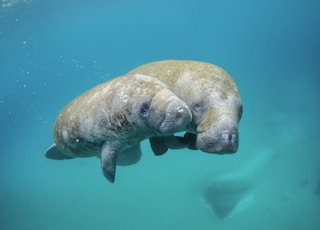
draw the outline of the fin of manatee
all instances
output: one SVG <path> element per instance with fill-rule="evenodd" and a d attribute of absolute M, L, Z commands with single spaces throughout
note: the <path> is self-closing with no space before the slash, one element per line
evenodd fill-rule
<path fill-rule="evenodd" d="M 173 135 L 171 136 L 165 136 L 164 139 L 165 137 L 165 142 L 169 149 L 182 149 L 188 147 L 188 143 L 186 143 L 184 137 L 179 136 L 175 136 Z"/>
<path fill-rule="evenodd" d="M 170 149 L 179 149 L 188 148 L 192 149 L 194 148 L 189 146 L 195 145 L 195 141 L 192 139 L 196 138 L 192 136 L 194 134 L 190 134 L 190 135 L 182 137 L 178 136 L 170 135 L 172 136 L 167 136 L 151 137 L 150 140 L 151 147 L 155 155 L 161 155 L 165 153 Z"/>
<path fill-rule="evenodd" d="M 139 143 L 135 145 L 123 150 L 120 152 L 116 162 L 117 165 L 125 166 L 130 165 L 137 163 L 140 159 L 142 154 L 140 146 L 140 141 Z"/>
<path fill-rule="evenodd" d="M 197 136 L 196 134 L 186 132 L 183 138 L 183 141 L 186 145 L 187 143 L 187 148 L 191 150 L 198 150 L 196 146 L 196 142 Z"/>
<path fill-rule="evenodd" d="M 103 145 L 101 153 L 101 165 L 104 176 L 112 183 L 115 181 L 116 166 L 116 162 L 120 151 L 120 148 L 111 144 L 110 142 L 105 142 Z"/>
<path fill-rule="evenodd" d="M 47 151 L 46 150 L 45 156 L 50 159 L 58 160 L 73 159 L 73 157 L 68 156 L 64 154 L 61 150 L 60 151 L 54 143 L 53 145 L 51 145 Z"/>
<path fill-rule="evenodd" d="M 149 139 L 152 150 L 154 154 L 158 156 L 158 155 L 162 155 L 168 151 L 168 146 L 166 145 L 164 137 L 150 137 Z"/>

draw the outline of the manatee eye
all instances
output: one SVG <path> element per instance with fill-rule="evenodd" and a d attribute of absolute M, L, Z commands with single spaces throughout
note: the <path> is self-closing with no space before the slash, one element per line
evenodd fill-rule
<path fill-rule="evenodd" d="M 200 104 L 195 104 L 194 107 L 194 111 L 199 112 L 201 108 Z"/>
<path fill-rule="evenodd" d="M 141 117 L 145 118 L 146 117 L 147 117 L 149 113 L 150 105 L 147 103 L 143 103 L 140 109 L 140 113 Z"/>
<path fill-rule="evenodd" d="M 194 112 L 199 112 L 203 110 L 203 103 L 200 102 L 198 103 L 193 104 L 192 109 L 193 107 Z"/>

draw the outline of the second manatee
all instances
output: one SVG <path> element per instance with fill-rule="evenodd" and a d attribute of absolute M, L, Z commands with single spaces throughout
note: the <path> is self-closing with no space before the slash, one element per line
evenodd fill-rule
<path fill-rule="evenodd" d="M 192 120 L 186 128 L 184 137 L 173 136 L 150 138 L 151 146 L 156 155 L 164 154 L 169 149 L 181 148 L 198 149 L 205 152 L 222 154 L 227 153 L 233 153 L 238 150 L 239 136 L 238 125 L 242 115 L 242 103 L 238 89 L 235 83 L 228 73 L 218 66 L 206 62 L 183 60 L 165 60 L 145 64 L 134 69 L 129 73 L 134 73 L 145 74 L 156 78 L 168 85 L 170 89 L 180 98 L 186 102 L 190 109 L 192 114 Z"/>

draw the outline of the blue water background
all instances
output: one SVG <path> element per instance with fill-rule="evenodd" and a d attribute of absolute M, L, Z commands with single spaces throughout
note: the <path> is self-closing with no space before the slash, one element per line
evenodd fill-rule
<path fill-rule="evenodd" d="M 69 0 L 35 1 L 1 0 L 0 15 L 0 230 L 29 229 L 35 230 L 104 229 L 154 229 L 202 229 L 258 229 L 313 230 L 320 229 L 320 154 L 319 147 L 320 135 L 320 2 L 316 0 L 265 0 L 255 1 L 189 0 L 135 1 Z M 165 155 L 156 158 L 152 153 L 148 142 L 143 141 L 143 157 L 137 165 L 118 168 L 116 183 L 112 185 L 104 178 L 97 158 L 78 159 L 67 161 L 54 161 L 46 159 L 43 154 L 52 143 L 52 127 L 57 114 L 71 100 L 93 86 L 120 75 L 141 64 L 162 59 L 187 59 L 211 62 L 225 68 L 236 82 L 240 91 L 244 107 L 243 117 L 240 123 L 240 147 L 237 154 L 220 156 L 196 151 L 182 150 L 170 151 Z M 252 188 L 224 221 L 217 217 L 202 197 L 203 190 L 216 178 L 251 181 Z"/>

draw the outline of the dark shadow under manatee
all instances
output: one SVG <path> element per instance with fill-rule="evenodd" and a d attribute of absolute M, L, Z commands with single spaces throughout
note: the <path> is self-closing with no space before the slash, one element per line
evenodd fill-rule
<path fill-rule="evenodd" d="M 229 180 L 223 181 L 215 181 L 208 186 L 204 191 L 203 196 L 207 203 L 208 203 L 215 214 L 219 219 L 223 219 L 227 217 L 234 209 L 237 205 L 242 199 L 250 188 L 251 187 L 251 183 L 245 181 Z"/>

